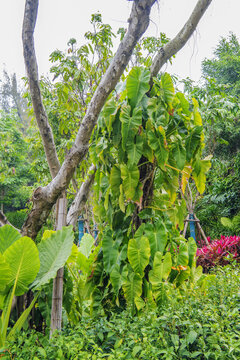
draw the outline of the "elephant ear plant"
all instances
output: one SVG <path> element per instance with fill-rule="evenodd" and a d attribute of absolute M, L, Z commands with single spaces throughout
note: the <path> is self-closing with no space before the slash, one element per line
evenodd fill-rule
<path fill-rule="evenodd" d="M 16 331 L 21 329 L 36 301 L 38 296 L 38 290 L 56 276 L 57 270 L 63 266 L 67 260 L 71 252 L 74 236 L 73 232 L 71 227 L 66 227 L 61 230 L 54 232 L 45 232 L 42 240 L 37 246 L 33 240 L 26 236 L 22 237 L 16 229 L 8 225 L 6 225 L 0 228 L 0 308 L 1 312 L 0 325 L 0 352 L 4 352 L 7 341 L 13 337 Z M 30 289 L 35 292 L 35 297 L 30 305 L 21 315 L 7 335 L 7 331 L 9 322 L 13 297 L 22 295 Z"/>

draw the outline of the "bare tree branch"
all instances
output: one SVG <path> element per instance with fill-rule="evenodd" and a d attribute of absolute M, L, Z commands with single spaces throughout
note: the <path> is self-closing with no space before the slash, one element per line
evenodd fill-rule
<path fill-rule="evenodd" d="M 82 184 L 70 208 L 67 215 L 67 225 L 71 225 L 75 226 L 78 218 L 82 211 L 85 204 L 88 199 L 88 196 L 91 189 L 91 186 L 94 180 L 96 169 L 97 168 L 93 165 L 92 165 L 89 170 L 89 171 L 88 175 L 86 179 Z"/>
<path fill-rule="evenodd" d="M 5 225 L 10 225 L 18 231 L 20 232 L 20 230 L 16 228 L 10 223 L 5 215 L 1 210 L 0 212 L 0 227 L 4 226 Z"/>
<path fill-rule="evenodd" d="M 164 64 L 184 46 L 191 36 L 195 30 L 200 20 L 204 14 L 210 4 L 211 4 L 212 0 L 199 0 L 196 5 L 192 13 L 187 21 L 176 37 L 159 50 L 152 63 L 151 70 L 152 77 L 156 76 Z"/>
<path fill-rule="evenodd" d="M 23 227 L 22 233 L 34 239 L 47 218 L 52 207 L 63 190 L 67 188 L 75 170 L 86 154 L 88 150 L 90 137 L 104 103 L 111 92 L 115 87 L 128 63 L 137 42 L 148 27 L 149 23 L 150 9 L 156 0 L 138 0 L 133 3 L 129 21 L 129 28 L 116 53 L 111 63 L 94 94 L 78 132 L 75 143 L 66 158 L 56 177 L 45 187 L 36 189 L 33 195 L 33 207 Z M 33 34 L 37 13 L 38 0 L 26 0 L 24 28 L 23 31 L 25 39 L 27 59 L 31 59 L 35 58 L 33 39 Z M 36 61 L 32 61 L 26 66 L 29 66 L 29 76 L 32 80 L 35 86 L 34 88 L 37 93 L 37 99 L 39 99 L 39 87 L 36 86 L 36 76 L 37 72 Z M 42 115 L 42 108 L 36 108 Z M 27 45 L 30 40 L 31 46 Z M 52 152 L 54 150 L 52 141 Z M 48 156 L 52 155 L 51 150 Z M 40 120 L 43 119 L 41 114 Z M 45 147 L 49 150 L 48 146 Z"/>
<path fill-rule="evenodd" d="M 34 39 L 33 35 L 35 27 L 37 17 L 38 7 L 38 0 L 26 0 L 23 24 L 22 32 L 22 36 L 24 55 L 25 64 L 28 78 L 29 82 L 30 91 L 34 112 L 40 132 L 42 139 L 44 148 L 50 171 L 53 179 L 59 171 L 60 165 L 57 155 L 52 130 L 49 124 L 47 115 L 43 106 L 38 77 L 38 69 L 34 45 Z"/>

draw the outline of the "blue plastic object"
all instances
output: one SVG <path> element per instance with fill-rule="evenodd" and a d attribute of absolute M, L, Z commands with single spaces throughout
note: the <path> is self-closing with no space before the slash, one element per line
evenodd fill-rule
<path fill-rule="evenodd" d="M 192 237 L 196 242 L 195 227 L 195 221 L 191 221 L 191 220 L 195 220 L 194 217 L 194 215 L 193 214 L 189 214 L 189 218 L 190 230 L 190 237 Z"/>
<path fill-rule="evenodd" d="M 81 215 L 78 219 L 78 225 L 79 235 L 78 246 L 80 245 L 82 237 L 83 237 L 84 233 L 84 220 L 82 216 Z"/>

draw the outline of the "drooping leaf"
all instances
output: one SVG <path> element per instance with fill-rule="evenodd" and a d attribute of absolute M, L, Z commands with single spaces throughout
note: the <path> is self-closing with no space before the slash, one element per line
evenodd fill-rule
<path fill-rule="evenodd" d="M 103 115 L 106 126 L 109 133 L 110 134 L 112 130 L 112 125 L 115 120 L 115 118 L 118 108 L 115 102 L 115 100 L 113 97 L 108 101 L 107 101 L 104 107 L 103 111 Z"/>
<path fill-rule="evenodd" d="M 117 197 L 119 194 L 119 189 L 121 182 L 121 173 L 120 169 L 116 166 L 113 166 L 111 170 L 110 177 L 110 184 L 112 192 L 112 195 Z"/>
<path fill-rule="evenodd" d="M 161 82 L 163 93 L 163 97 L 166 103 L 167 103 L 169 107 L 170 105 L 171 107 L 172 103 L 174 96 L 174 88 L 173 83 L 171 77 L 168 73 L 164 73 L 161 77 Z"/>
<path fill-rule="evenodd" d="M 47 283 L 53 278 L 55 278 L 57 271 L 62 267 L 63 267 L 71 253 L 72 246 L 74 239 L 74 235 L 71 226 L 61 228 L 50 236 L 50 237 L 45 240 L 40 242 L 38 246 L 40 261 L 40 269 L 38 274 L 35 280 L 32 285 L 33 288 L 38 289 L 43 285 Z"/>
<path fill-rule="evenodd" d="M 5 225 L 1 227 L 0 228 L 0 253 L 2 253 L 3 254 L 6 249 L 10 246 L 17 240 L 22 237 L 21 236 L 21 235 L 16 229 L 9 225 Z"/>
<path fill-rule="evenodd" d="M 123 284 L 123 288 L 124 292 L 127 302 L 130 306 L 133 306 L 135 297 L 140 297 L 142 293 L 142 279 L 140 275 L 133 272 L 132 271 Z"/>
<path fill-rule="evenodd" d="M 157 130 L 151 131 L 148 132 L 148 142 L 150 147 L 154 150 L 154 154 L 161 169 L 165 171 L 165 164 L 168 158 L 168 151 L 165 144 L 166 141 L 164 129 L 160 125 Z"/>
<path fill-rule="evenodd" d="M 178 139 L 173 145 L 171 149 L 172 153 L 173 156 L 176 162 L 177 167 L 180 171 L 181 170 L 184 168 L 186 157 L 186 151 L 182 144 L 180 139 Z"/>
<path fill-rule="evenodd" d="M 143 276 L 145 267 L 147 266 L 149 262 L 150 252 L 150 247 L 148 239 L 143 236 L 139 239 L 130 239 L 128 245 L 128 259 L 134 271 L 140 275 L 141 277 Z"/>
<path fill-rule="evenodd" d="M 194 127 L 186 139 L 186 158 L 189 163 L 191 160 L 195 155 L 200 146 L 201 140 L 202 128 L 201 126 L 198 126 Z"/>
<path fill-rule="evenodd" d="M 199 110 L 199 106 L 198 101 L 194 98 L 192 98 L 192 100 L 194 107 L 193 113 L 194 117 L 194 124 L 198 126 L 202 126 L 202 121 L 201 116 L 198 110 Z"/>
<path fill-rule="evenodd" d="M 121 164 L 120 169 L 121 167 L 121 175 L 123 182 L 123 190 L 127 200 L 132 200 L 134 197 L 139 180 L 139 170 L 137 166 L 138 165 L 129 166 L 129 167 L 125 164 Z"/>
<path fill-rule="evenodd" d="M 190 115 L 189 107 L 189 103 L 186 99 L 183 93 L 178 92 L 176 95 L 180 102 L 182 108 L 182 112 L 188 116 Z"/>
<path fill-rule="evenodd" d="M 131 107 L 127 105 L 121 107 L 120 120 L 122 124 L 121 128 L 122 138 L 122 147 L 125 152 L 126 148 L 126 144 L 129 143 L 127 142 L 132 143 L 134 138 L 139 128 L 139 127 L 142 123 L 142 113 L 141 108 L 134 108 L 134 109 L 131 116 Z"/>
<path fill-rule="evenodd" d="M 119 292 L 119 291 L 122 286 L 122 285 L 127 278 L 127 268 L 126 264 L 120 272 L 120 267 L 117 263 L 113 268 L 110 273 L 110 277 L 111 283 L 115 293 L 117 297 Z"/>
<path fill-rule="evenodd" d="M 128 156 L 128 163 L 130 166 L 133 165 L 137 165 L 142 155 L 143 149 L 143 140 L 141 136 L 136 136 L 136 143 L 133 142 L 132 144 L 130 143 L 127 144 L 126 147 L 127 152 Z"/>
<path fill-rule="evenodd" d="M 182 172 L 181 188 L 184 195 L 188 181 L 192 172 L 192 168 L 190 164 L 186 164 L 184 167 L 183 171 Z"/>
<path fill-rule="evenodd" d="M 190 268 L 194 265 L 194 261 L 197 249 L 197 246 L 195 240 L 193 238 L 189 238 L 188 241 L 188 255 L 189 261 L 188 259 L 188 264 Z"/>
<path fill-rule="evenodd" d="M 187 266 L 188 264 L 189 259 L 188 256 L 188 245 L 185 243 L 181 242 L 178 250 L 178 253 L 177 266 L 181 265 L 182 266 Z"/>
<path fill-rule="evenodd" d="M 145 93 L 149 90 L 150 72 L 148 69 L 141 67 L 134 67 L 130 72 L 127 78 L 126 87 L 127 91 L 127 95 L 129 99 L 129 102 L 132 108 L 135 108 L 137 104 L 141 101 Z"/>
<path fill-rule="evenodd" d="M 93 248 L 94 242 L 94 238 L 89 234 L 85 233 L 81 239 L 80 245 L 79 248 L 79 252 L 80 252 L 88 258 Z"/>
<path fill-rule="evenodd" d="M 110 273 L 112 268 L 116 263 L 117 257 L 118 257 L 118 253 L 117 249 L 112 245 L 114 245 L 112 237 L 111 231 L 107 231 L 104 235 L 102 239 L 103 260 L 104 266 L 104 271 L 105 269 L 106 273 Z"/>
<path fill-rule="evenodd" d="M 10 265 L 10 277 L 9 286 L 13 286 L 16 279 L 16 286 L 15 295 L 19 296 L 25 293 L 28 288 L 28 285 L 33 282 L 36 277 L 40 267 L 39 255 L 37 247 L 35 243 L 30 238 L 26 237 L 22 237 L 16 241 L 5 251 L 4 256 L 5 261 Z"/>
<path fill-rule="evenodd" d="M 154 225 L 150 223 L 146 224 L 144 229 L 144 233 L 147 238 L 148 238 L 151 250 L 151 255 L 153 259 L 157 251 L 163 253 L 165 249 L 167 242 L 167 234 L 166 229 L 163 223 L 159 222 L 158 223 Z"/>
<path fill-rule="evenodd" d="M 211 157 L 209 157 L 207 158 L 202 160 L 198 159 L 195 164 L 194 167 L 194 169 L 192 175 L 196 185 L 197 189 L 201 195 L 205 190 L 206 176 L 207 171 L 210 169 L 211 165 L 211 160 L 210 162 Z"/>
<path fill-rule="evenodd" d="M 124 198 L 123 190 L 123 186 L 121 183 L 120 188 L 119 202 L 119 206 L 122 212 L 125 213 L 125 209 Z"/>

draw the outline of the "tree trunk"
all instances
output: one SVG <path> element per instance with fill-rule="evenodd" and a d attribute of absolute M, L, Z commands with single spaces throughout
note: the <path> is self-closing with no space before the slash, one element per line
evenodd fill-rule
<path fill-rule="evenodd" d="M 55 329 L 61 331 L 62 315 L 62 309 L 63 287 L 63 279 L 64 267 L 58 270 L 56 278 L 53 281 L 52 305 L 51 316 L 51 328 L 50 337 Z M 60 230 L 64 226 L 66 225 L 66 221 L 67 205 L 66 193 L 64 191 L 61 198 L 58 199 L 56 209 L 56 230 Z"/>

